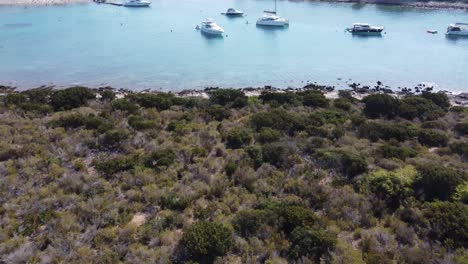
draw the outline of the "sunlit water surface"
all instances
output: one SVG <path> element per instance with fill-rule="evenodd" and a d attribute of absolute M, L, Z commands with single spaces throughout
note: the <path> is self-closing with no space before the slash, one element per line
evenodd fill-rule
<path fill-rule="evenodd" d="M 139 90 L 149 88 L 175 91 L 190 88 L 202 88 L 208 86 L 238 87 L 272 85 L 277 87 L 302 86 L 309 82 L 345 87 L 348 82 L 356 82 L 373 85 L 377 80 L 393 87 L 412 86 L 423 82 L 437 85 L 437 88 L 455 91 L 468 91 L 468 38 L 448 39 L 444 34 L 447 25 L 454 22 L 468 22 L 468 12 L 451 10 L 429 10 L 384 6 L 278 1 L 278 14 L 290 19 L 290 27 L 283 29 L 266 29 L 256 27 L 255 22 L 264 10 L 273 8 L 275 2 L 263 0 L 154 0 L 151 8 L 129 8 L 107 5 L 88 4 L 82 5 L 38 7 L 0 7 L 0 83 L 27 88 L 43 85 L 65 86 L 75 84 L 94 86 L 108 85 Z M 381 37 L 355 37 L 343 30 L 355 22 L 365 22 L 385 26 L 387 32 Z M 194 28 L 206 17 L 214 18 L 226 31 L 225 38 L 207 38 Z M 229 18 L 221 15 L 230 6 L 246 11 L 247 16 L 240 18 Z M 439 34 L 427 34 L 428 29 L 438 30 Z"/>

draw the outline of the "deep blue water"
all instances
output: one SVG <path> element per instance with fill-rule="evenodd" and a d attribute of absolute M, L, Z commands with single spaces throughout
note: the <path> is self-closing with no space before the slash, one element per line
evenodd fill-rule
<path fill-rule="evenodd" d="M 264 10 L 273 8 L 275 2 L 268 0 L 154 0 L 151 8 L 134 9 L 107 5 L 88 4 L 82 5 L 35 7 L 0 7 L 0 83 L 26 87 L 51 84 L 62 86 L 77 84 L 96 86 L 106 85 L 137 89 L 147 88 L 173 90 L 211 86 L 238 87 L 272 85 L 280 87 L 303 86 L 307 81 L 344 87 L 347 81 L 374 84 L 378 79 L 391 86 L 413 86 L 422 82 L 437 84 L 437 88 L 468 92 L 468 39 L 447 39 L 444 34 L 448 23 L 468 21 L 468 12 L 451 10 L 430 10 L 396 7 L 368 5 L 337 4 L 295 1 L 278 1 L 278 14 L 290 19 L 290 26 L 285 29 L 269 30 L 255 27 L 255 22 Z M 355 22 L 365 22 L 385 26 L 387 33 L 380 37 L 354 37 L 343 30 Z M 223 38 L 207 38 L 194 29 L 206 17 L 214 18 L 226 31 L 227 36 Z M 246 11 L 247 16 L 243 18 L 228 18 L 221 15 L 230 6 Z M 427 28 L 438 30 L 439 34 L 434 35 L 426 33 Z"/>

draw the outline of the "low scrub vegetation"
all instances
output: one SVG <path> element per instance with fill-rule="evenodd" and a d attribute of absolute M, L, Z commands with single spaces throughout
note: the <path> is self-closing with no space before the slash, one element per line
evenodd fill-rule
<path fill-rule="evenodd" d="M 93 90 L 81 86 L 58 90 L 39 88 L 0 96 L 0 263 L 347 263 L 467 263 L 468 219 L 467 133 L 468 113 L 464 107 L 451 108 L 443 93 L 426 93 L 399 98 L 384 94 L 372 94 L 359 101 L 341 90 L 338 99 L 327 99 L 320 91 L 284 92 L 265 91 L 258 97 L 247 97 L 239 90 L 210 89 L 210 99 L 181 97 L 167 93 L 129 93 L 125 96 L 109 89 Z"/>

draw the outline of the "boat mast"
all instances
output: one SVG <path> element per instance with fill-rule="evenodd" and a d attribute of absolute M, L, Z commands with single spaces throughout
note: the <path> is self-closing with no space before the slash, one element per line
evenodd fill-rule
<path fill-rule="evenodd" d="M 275 7 L 274 12 L 276 15 L 277 11 L 277 0 L 275 0 Z"/>

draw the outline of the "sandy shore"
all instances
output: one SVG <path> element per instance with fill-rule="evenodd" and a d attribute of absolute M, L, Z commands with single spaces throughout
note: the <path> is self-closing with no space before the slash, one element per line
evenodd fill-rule
<path fill-rule="evenodd" d="M 16 5 L 33 6 L 37 6 L 56 5 L 62 5 L 80 3 L 89 3 L 93 1 L 89 0 L 0 0 L 0 6 L 5 5 Z"/>

